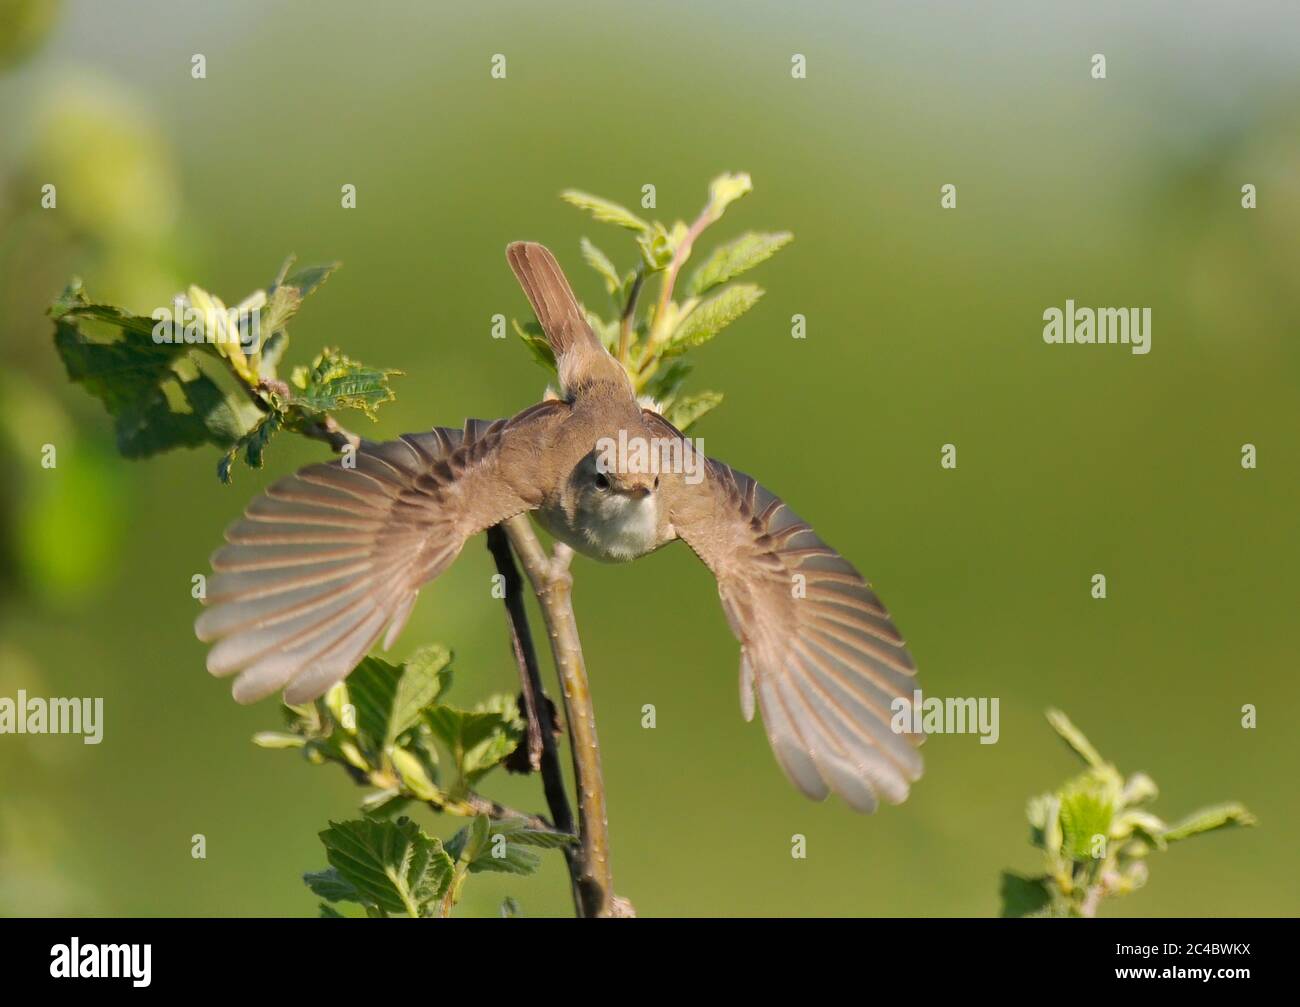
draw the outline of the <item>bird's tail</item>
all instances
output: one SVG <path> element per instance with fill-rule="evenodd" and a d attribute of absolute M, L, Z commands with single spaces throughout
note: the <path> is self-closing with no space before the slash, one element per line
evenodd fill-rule
<path fill-rule="evenodd" d="M 531 242 L 514 242 L 507 247 L 507 258 L 533 309 L 555 357 L 561 384 L 569 390 L 601 374 L 622 374 L 622 369 L 607 352 L 589 323 L 554 255 L 543 245 Z"/>

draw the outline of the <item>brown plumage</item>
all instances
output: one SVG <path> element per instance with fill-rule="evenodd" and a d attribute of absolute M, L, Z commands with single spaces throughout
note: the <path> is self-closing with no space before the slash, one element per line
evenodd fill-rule
<path fill-rule="evenodd" d="M 249 703 L 283 688 L 289 703 L 315 699 L 350 672 L 382 635 L 387 648 L 404 625 L 420 587 L 450 566 L 468 538 L 521 512 L 531 512 L 553 535 L 584 553 L 609 562 L 636 558 L 680 537 L 714 573 L 728 622 L 741 644 L 741 705 L 747 720 L 758 706 L 778 761 L 799 790 L 819 800 L 833 790 L 859 811 L 873 811 L 879 799 L 900 803 L 922 770 L 917 737 L 892 731 L 893 701 L 912 697 L 915 666 L 882 604 L 858 572 L 773 494 L 744 474 L 703 456 L 661 416 L 639 406 L 623 368 L 598 341 L 552 254 L 540 245 L 516 242 L 506 254 L 555 352 L 565 399 L 542 402 L 505 421 L 469 421 L 463 430 L 439 428 L 384 443 L 363 443 L 353 460 L 314 465 L 271 486 L 226 533 L 196 633 L 212 646 L 207 666 L 214 675 L 235 675 L 234 698 Z M 606 451 L 619 438 L 668 448 L 682 465 L 652 471 Z"/>

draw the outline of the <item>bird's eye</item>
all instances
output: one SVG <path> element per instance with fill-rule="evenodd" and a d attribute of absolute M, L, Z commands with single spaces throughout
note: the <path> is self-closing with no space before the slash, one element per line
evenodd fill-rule
<path fill-rule="evenodd" d="M 611 484 L 609 478 L 603 473 L 597 473 L 594 481 L 597 488 L 603 491 L 608 490 Z"/>

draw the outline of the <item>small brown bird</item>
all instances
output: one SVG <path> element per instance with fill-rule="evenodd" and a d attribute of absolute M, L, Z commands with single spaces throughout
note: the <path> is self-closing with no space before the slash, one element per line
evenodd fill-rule
<path fill-rule="evenodd" d="M 404 626 L 421 587 L 451 565 L 468 538 L 523 512 L 531 512 L 550 533 L 576 550 L 605 562 L 635 559 L 680 537 L 714 573 L 727 620 L 741 644 L 740 691 L 743 716 L 752 720 L 756 698 L 776 757 L 795 786 L 816 800 L 833 790 L 859 811 L 874 811 L 879 799 L 900 803 L 922 771 L 918 736 L 891 729 L 896 699 L 911 700 L 916 667 L 882 604 L 858 572 L 773 494 L 748 476 L 709 458 L 655 411 L 640 406 L 623 366 L 600 344 L 551 252 L 536 243 L 514 243 L 506 253 L 555 354 L 562 395 L 495 422 L 469 420 L 463 430 L 437 428 L 384 443 L 363 443 L 352 458 L 310 466 L 268 488 L 226 532 L 227 543 L 211 557 L 215 573 L 195 633 L 212 645 L 206 665 L 215 676 L 235 675 L 234 698 L 247 704 L 281 689 L 291 704 L 318 698 L 353 669 L 382 635 L 388 648 Z"/>

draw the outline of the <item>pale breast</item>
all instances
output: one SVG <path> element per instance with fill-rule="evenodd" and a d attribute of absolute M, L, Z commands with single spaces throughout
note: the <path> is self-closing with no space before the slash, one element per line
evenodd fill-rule
<path fill-rule="evenodd" d="M 651 551 L 660 544 L 657 498 L 653 496 L 637 499 L 631 499 L 614 496 L 588 509 L 576 512 L 571 519 L 559 508 L 543 508 L 536 512 L 539 521 L 548 532 L 585 555 L 607 562 L 621 562 L 634 559 Z"/>

